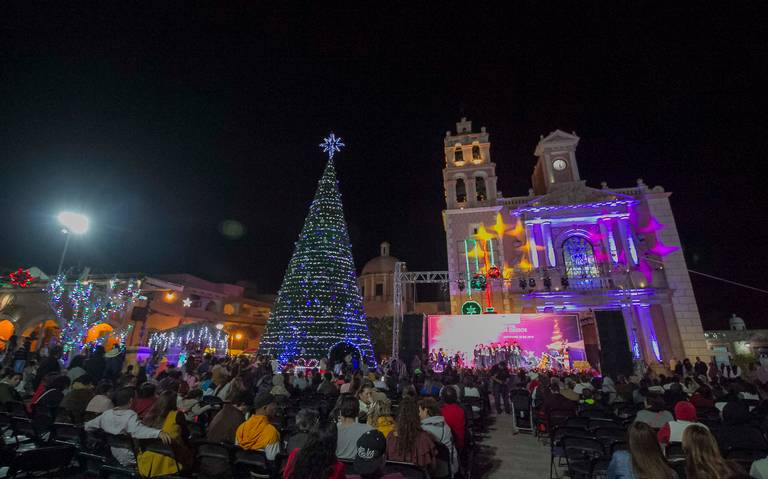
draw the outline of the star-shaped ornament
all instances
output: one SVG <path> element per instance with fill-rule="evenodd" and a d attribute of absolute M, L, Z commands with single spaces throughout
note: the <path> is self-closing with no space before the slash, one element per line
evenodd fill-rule
<path fill-rule="evenodd" d="M 192 304 L 192 300 L 189 298 L 184 298 L 182 302 L 184 307 L 186 308 L 190 308 Z"/>

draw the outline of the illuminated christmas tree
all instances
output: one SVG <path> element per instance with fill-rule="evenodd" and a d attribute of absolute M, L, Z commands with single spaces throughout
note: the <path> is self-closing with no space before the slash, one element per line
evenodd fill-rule
<path fill-rule="evenodd" d="M 556 317 L 554 320 L 554 324 L 553 331 L 551 339 L 552 344 L 560 344 L 563 339 L 562 333 L 561 333 L 558 320 Z"/>
<path fill-rule="evenodd" d="M 346 343 L 356 348 L 369 367 L 376 364 L 357 283 L 354 263 L 332 156 L 345 145 L 332 133 L 321 145 L 329 158 L 290 261 L 260 345 L 261 352 L 272 355 L 284 364 L 297 358 L 316 359 L 327 357 L 335 346 Z"/>

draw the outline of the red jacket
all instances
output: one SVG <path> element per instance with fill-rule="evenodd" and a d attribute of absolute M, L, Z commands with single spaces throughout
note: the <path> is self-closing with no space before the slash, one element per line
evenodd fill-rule
<path fill-rule="evenodd" d="M 296 461 L 296 455 L 301 450 L 297 448 L 289 453 L 283 473 L 283 479 L 289 479 L 294 470 Z M 331 474 L 327 479 L 343 479 L 346 477 L 345 470 L 345 465 L 337 460 L 333 467 Z"/>
<path fill-rule="evenodd" d="M 441 412 L 447 425 L 449 426 L 452 432 L 457 450 L 462 450 L 464 446 L 465 420 L 465 412 L 459 405 L 454 403 L 455 404 L 446 404 L 441 408 Z"/>
<path fill-rule="evenodd" d="M 674 414 L 676 422 L 677 421 L 697 422 L 696 408 L 689 401 L 680 401 L 674 405 Z M 658 443 L 667 444 L 670 442 L 670 434 L 671 432 L 670 423 L 667 423 L 661 428 L 657 434 Z"/>

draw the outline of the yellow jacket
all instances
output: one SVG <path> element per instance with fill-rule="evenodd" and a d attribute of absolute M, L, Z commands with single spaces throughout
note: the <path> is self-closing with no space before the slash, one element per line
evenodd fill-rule
<path fill-rule="evenodd" d="M 276 428 L 270 424 L 266 416 L 258 415 L 254 415 L 237 428 L 235 436 L 237 444 L 244 449 L 251 450 L 257 450 L 262 449 L 271 444 L 277 443 L 281 440 L 279 434 Z"/>
<path fill-rule="evenodd" d="M 177 459 L 171 457 L 148 451 L 140 453 L 137 458 L 137 463 L 139 472 L 142 477 L 153 477 L 178 473 L 177 462 L 182 469 L 191 464 L 191 453 L 184 443 L 181 432 L 181 428 L 177 423 L 177 411 L 171 411 L 166 418 L 163 424 L 162 431 L 166 433 L 172 438 L 172 442 L 171 446 Z"/>

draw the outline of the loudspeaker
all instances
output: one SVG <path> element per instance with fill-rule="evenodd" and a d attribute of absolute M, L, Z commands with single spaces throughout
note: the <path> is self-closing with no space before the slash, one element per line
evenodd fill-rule
<path fill-rule="evenodd" d="M 628 376 L 632 374 L 633 368 L 632 357 L 628 341 L 624 318 L 621 311 L 609 310 L 604 311 L 595 311 L 595 315 L 600 343 L 600 370 L 603 375 L 609 375 L 614 378 L 620 374 Z"/>
<path fill-rule="evenodd" d="M 408 314 L 403 316 L 403 321 L 401 331 L 399 357 L 408 364 L 415 355 L 421 355 L 424 348 L 424 336 L 425 318 L 423 314 Z"/>

